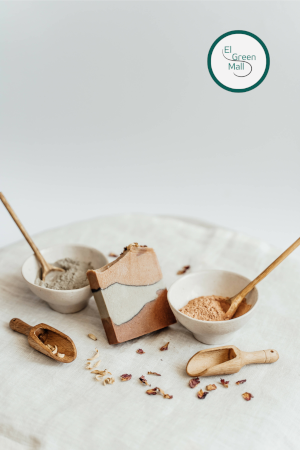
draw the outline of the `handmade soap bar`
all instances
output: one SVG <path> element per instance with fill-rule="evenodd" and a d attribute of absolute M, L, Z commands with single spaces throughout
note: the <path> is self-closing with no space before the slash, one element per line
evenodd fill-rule
<path fill-rule="evenodd" d="M 120 343 L 166 327 L 176 322 L 167 300 L 167 291 L 164 284 L 160 267 L 155 253 L 153 249 L 135 244 L 130 244 L 116 260 L 97 270 L 89 270 L 87 274 L 109 343 L 114 344 Z"/>

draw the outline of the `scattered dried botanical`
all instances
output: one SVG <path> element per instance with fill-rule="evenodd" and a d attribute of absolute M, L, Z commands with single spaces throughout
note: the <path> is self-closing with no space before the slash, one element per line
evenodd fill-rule
<path fill-rule="evenodd" d="M 85 369 L 86 368 L 88 370 L 92 369 L 92 367 L 91 362 L 87 362 L 86 365 Z"/>
<path fill-rule="evenodd" d="M 168 347 L 170 342 L 168 342 L 160 348 L 160 351 L 164 351 L 168 350 Z"/>
<path fill-rule="evenodd" d="M 178 269 L 177 275 L 181 275 L 185 273 L 186 273 L 187 270 L 190 269 L 190 265 L 186 265 L 188 266 L 183 266 L 183 268 L 179 270 Z"/>
<path fill-rule="evenodd" d="M 110 252 L 108 256 L 111 257 L 115 258 L 119 256 L 118 255 L 112 252 Z"/>
<path fill-rule="evenodd" d="M 48 344 L 47 343 L 47 347 L 52 351 L 54 350 L 54 347 L 52 345 Z"/>
<path fill-rule="evenodd" d="M 206 386 L 206 390 L 209 391 L 216 390 L 217 388 L 218 387 L 214 384 L 210 384 Z"/>
<path fill-rule="evenodd" d="M 139 354 L 144 354 L 145 352 L 141 349 L 139 349 L 135 352 Z"/>
<path fill-rule="evenodd" d="M 98 361 L 90 368 L 94 369 L 100 365 L 101 361 L 101 360 Z"/>
<path fill-rule="evenodd" d="M 151 395 L 157 395 L 158 391 L 157 393 L 158 388 L 156 387 L 157 388 L 150 389 L 146 391 L 146 394 Z"/>
<path fill-rule="evenodd" d="M 245 392 L 246 393 L 242 394 L 242 396 L 246 401 L 250 401 L 252 397 L 253 399 L 254 397 L 251 393 Z"/>
<path fill-rule="evenodd" d="M 66 354 L 58 353 L 57 352 L 57 356 L 61 358 L 63 358 L 65 355 Z"/>
<path fill-rule="evenodd" d="M 124 374 L 120 376 L 122 382 L 123 381 L 129 381 L 132 377 L 132 375 L 130 374 Z"/>
<path fill-rule="evenodd" d="M 88 334 L 88 337 L 93 340 L 96 341 L 97 339 L 97 337 L 93 334 Z"/>
<path fill-rule="evenodd" d="M 173 397 L 172 395 L 166 394 L 165 394 L 163 390 L 157 387 L 155 387 L 155 388 L 147 390 L 146 393 L 149 395 L 154 395 L 159 394 L 163 396 L 164 398 L 168 399 L 172 399 Z"/>
<path fill-rule="evenodd" d="M 203 392 L 203 390 L 201 390 L 197 393 L 197 397 L 200 399 L 205 399 L 205 397 L 210 393 L 208 392 Z"/>
<path fill-rule="evenodd" d="M 246 378 L 245 380 L 241 380 L 236 382 L 237 386 L 238 385 L 242 384 L 246 382 Z"/>
<path fill-rule="evenodd" d="M 191 379 L 189 382 L 189 387 L 191 388 L 195 388 L 200 382 L 199 377 L 198 377 Z"/>
<path fill-rule="evenodd" d="M 104 385 L 109 384 L 113 384 L 115 380 L 113 377 L 109 377 L 105 379 L 104 378 L 103 383 Z"/>
<path fill-rule="evenodd" d="M 91 361 L 95 359 L 99 356 L 99 352 L 97 348 L 95 349 L 95 353 L 93 357 L 89 358 L 88 357 L 88 361 Z"/>
<path fill-rule="evenodd" d="M 53 351 L 51 352 L 55 355 L 57 353 L 58 349 L 56 345 L 55 346 L 55 347 Z"/>
<path fill-rule="evenodd" d="M 225 381 L 225 379 L 220 379 L 221 384 L 226 388 L 230 387 L 227 385 L 229 385 L 229 381 Z"/>
<path fill-rule="evenodd" d="M 110 375 L 112 374 L 106 369 L 102 371 L 96 370 L 95 370 L 90 373 L 97 374 L 96 379 L 98 375 L 98 377 L 103 377 L 109 374 Z"/>
<path fill-rule="evenodd" d="M 138 379 L 140 380 L 142 384 L 149 386 L 152 386 L 150 385 L 149 385 L 145 377 L 143 375 Z"/>
<path fill-rule="evenodd" d="M 162 375 L 155 372 L 148 371 L 148 374 L 151 375 L 161 376 Z"/>

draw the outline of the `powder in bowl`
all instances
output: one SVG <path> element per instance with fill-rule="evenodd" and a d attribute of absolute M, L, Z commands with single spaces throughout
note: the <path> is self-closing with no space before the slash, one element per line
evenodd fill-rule
<path fill-rule="evenodd" d="M 61 290 L 66 290 L 79 289 L 84 287 L 89 284 L 86 274 L 87 270 L 93 269 L 91 262 L 84 262 L 76 260 L 69 258 L 65 258 L 57 261 L 52 265 L 65 269 L 65 272 L 51 272 L 47 276 L 45 281 L 42 281 L 40 277 L 40 270 L 38 273 L 35 282 L 36 285 L 50 289 Z"/>
<path fill-rule="evenodd" d="M 184 307 L 179 310 L 182 313 L 190 317 L 198 320 L 209 321 L 221 321 L 225 320 L 225 314 L 230 306 L 230 297 L 226 297 L 211 295 L 213 296 L 205 296 L 199 297 L 189 301 Z M 251 306 L 246 303 L 246 299 L 244 298 L 238 309 L 233 317 L 234 318 L 238 317 L 244 314 L 250 310 Z"/>

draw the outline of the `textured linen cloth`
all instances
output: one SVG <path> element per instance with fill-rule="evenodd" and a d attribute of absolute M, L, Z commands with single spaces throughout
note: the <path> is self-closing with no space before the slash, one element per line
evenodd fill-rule
<path fill-rule="evenodd" d="M 30 291 L 22 278 L 20 269 L 23 262 L 32 253 L 25 240 L 0 250 L 0 304 L 1 312 L 0 335 L 0 450 L 40 449 L 44 450 L 145 449 L 165 450 L 200 449 L 299 449 L 300 379 L 299 351 L 300 279 L 300 263 L 291 256 L 258 285 L 259 303 L 251 320 L 229 341 L 245 352 L 273 348 L 279 352 L 280 358 L 275 364 L 245 366 L 238 374 L 226 376 L 230 381 L 228 390 L 219 384 L 219 377 L 201 378 L 201 382 L 195 390 L 188 387 L 189 378 L 185 371 L 186 363 L 193 354 L 208 347 L 194 339 L 191 333 L 179 324 L 123 344 L 109 347 L 93 297 L 89 302 L 88 307 L 79 313 L 66 315 L 53 311 Z M 120 253 L 125 245 L 135 242 L 153 247 L 157 253 L 168 288 L 178 277 L 175 272 L 184 265 L 191 265 L 191 273 L 207 268 L 226 269 L 253 278 L 269 265 L 282 251 L 267 244 L 232 231 L 190 224 L 178 220 L 140 215 L 122 215 L 91 220 L 48 231 L 34 237 L 39 248 L 66 243 L 85 244 L 97 248 L 107 255 L 111 252 Z M 78 358 L 72 364 L 60 364 L 31 348 L 25 336 L 12 331 L 8 324 L 13 317 L 17 317 L 32 325 L 44 322 L 64 332 L 73 339 L 78 351 Z M 96 346 L 99 350 L 101 363 L 98 369 L 108 369 L 116 379 L 113 385 L 103 386 L 85 367 L 86 359 L 92 355 Z M 174 396 L 172 400 L 144 394 L 146 389 L 137 379 L 144 374 L 153 387 L 161 387 L 165 392 Z M 203 400 L 196 398 L 197 391 L 214 382 L 218 387 Z M 124 373 L 133 374 L 129 382 L 121 382 L 119 376 Z M 255 396 L 247 403 L 241 396 L 246 391 Z M 158 348 L 170 340 L 169 350 L 161 353 Z M 86 336 L 92 332 L 99 338 L 95 343 Z M 148 371 L 159 372 L 161 377 L 147 376 Z M 237 386 L 235 382 L 241 379 L 248 379 L 245 384 Z M 146 354 L 136 354 L 137 348 L 142 348 Z"/>

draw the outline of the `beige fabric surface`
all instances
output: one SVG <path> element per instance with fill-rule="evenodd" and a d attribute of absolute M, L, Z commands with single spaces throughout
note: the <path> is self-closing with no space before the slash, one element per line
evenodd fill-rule
<path fill-rule="evenodd" d="M 153 449 L 157 450 L 232 449 L 299 449 L 299 407 L 300 369 L 299 361 L 300 263 L 291 256 L 259 285 L 259 304 L 253 318 L 230 342 L 246 352 L 274 348 L 280 353 L 280 361 L 269 365 L 254 365 L 243 368 L 240 373 L 225 377 L 231 382 L 228 390 L 219 385 L 219 377 L 202 378 L 199 387 L 203 388 L 211 382 L 219 387 L 202 401 L 196 398 L 197 389 L 189 389 L 185 367 L 188 360 L 195 352 L 208 347 L 194 339 L 190 332 L 178 324 L 159 332 L 115 346 L 109 346 L 93 298 L 86 309 L 76 314 L 63 315 L 52 310 L 28 290 L 20 272 L 21 264 L 32 253 L 25 240 L 0 250 L 0 381 L 0 448 L 4 450 L 32 449 L 36 450 Z M 282 249 L 274 249 L 270 245 L 231 231 L 185 223 L 179 220 L 141 215 L 122 215 L 91 220 L 48 231 L 34 237 L 39 248 L 64 243 L 78 243 L 96 247 L 106 254 L 113 252 L 120 253 L 125 245 L 135 241 L 153 247 L 157 254 L 168 286 L 177 279 L 176 271 L 184 265 L 190 265 L 193 272 L 206 268 L 226 269 L 253 278 L 278 256 Z M 30 348 L 26 337 L 10 330 L 8 323 L 12 317 L 17 317 L 32 325 L 44 322 L 68 334 L 77 345 L 78 357 L 72 364 L 59 364 Z M 92 355 L 95 346 L 100 350 L 101 368 L 110 370 L 117 381 L 113 385 L 103 386 L 84 367 L 87 358 Z M 160 396 L 147 396 L 138 378 L 144 374 L 153 387 L 158 386 L 175 397 L 171 400 L 164 399 Z M 124 373 L 132 373 L 132 381 L 122 383 L 118 377 Z M 250 402 L 244 401 L 241 395 L 246 390 L 255 396 Z M 158 348 L 170 340 L 169 350 L 161 353 Z M 161 377 L 147 377 L 148 370 L 162 373 Z M 247 384 L 236 386 L 234 381 L 247 378 Z M 96 343 L 86 336 L 92 332 L 99 338 Z M 146 353 L 141 356 L 135 352 L 141 347 Z"/>

